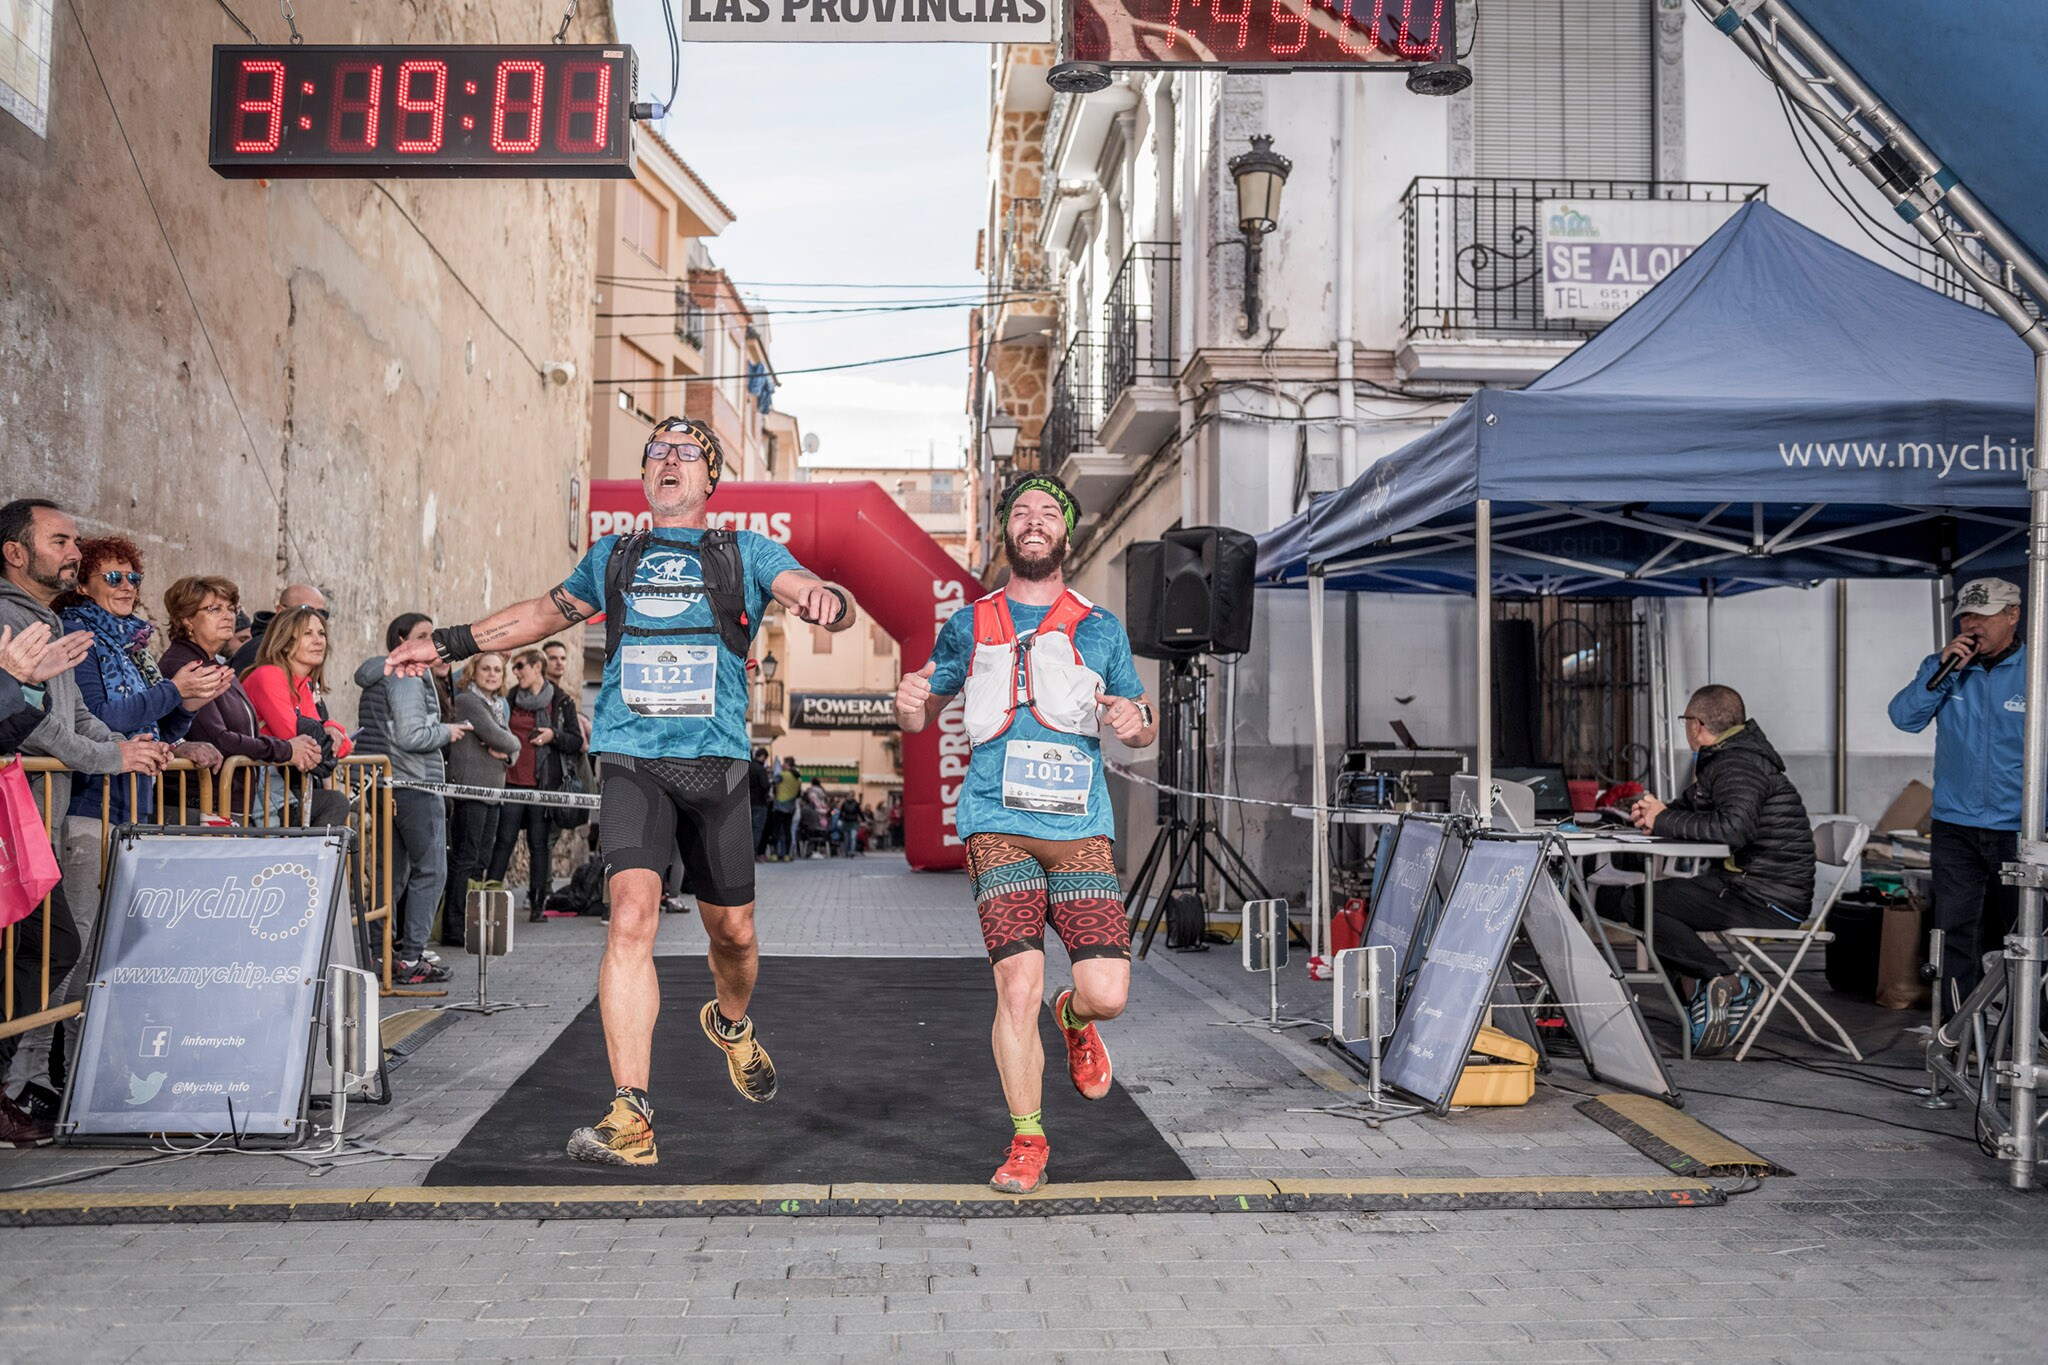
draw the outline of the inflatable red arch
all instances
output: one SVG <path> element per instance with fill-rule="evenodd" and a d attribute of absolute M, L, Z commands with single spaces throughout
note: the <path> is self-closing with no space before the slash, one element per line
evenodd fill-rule
<path fill-rule="evenodd" d="M 893 636 L 907 665 L 921 666 L 930 656 L 938 629 L 953 613 L 983 594 L 979 584 L 875 482 L 825 483 L 726 482 L 713 496 L 708 514 L 711 524 L 755 531 L 786 546 L 807 569 L 850 590 L 862 610 Z M 920 734 L 903 736 L 905 857 L 914 868 L 955 869 L 964 866 L 964 850 L 956 829 L 956 809 L 970 748 L 956 706 Z M 640 482 L 598 479 L 591 486 L 589 539 L 651 524 Z"/>

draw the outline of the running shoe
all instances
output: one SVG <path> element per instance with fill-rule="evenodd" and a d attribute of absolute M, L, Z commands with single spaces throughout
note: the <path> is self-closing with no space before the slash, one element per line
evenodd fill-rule
<path fill-rule="evenodd" d="M 1731 1006 L 1740 990 L 1744 977 L 1742 973 L 1728 973 L 1707 979 L 1698 986 L 1687 1008 L 1691 1036 L 1692 1052 L 1695 1057 L 1713 1056 L 1725 1051 L 1734 1035 L 1734 1025 L 1731 1019 Z"/>
<path fill-rule="evenodd" d="M 433 984 L 449 981 L 452 973 L 444 966 L 422 958 L 411 962 L 401 960 L 394 963 L 393 972 L 393 984 L 409 986 Z"/>
<path fill-rule="evenodd" d="M 1001 1192 L 1015 1194 L 1032 1194 L 1045 1183 L 1049 1152 L 1048 1140 L 1043 1136 L 1019 1134 L 1014 1137 L 1005 1160 L 990 1180 L 991 1188 Z"/>
<path fill-rule="evenodd" d="M 1111 1088 L 1112 1071 L 1110 1057 L 1094 1023 L 1090 1022 L 1080 1029 L 1067 1029 L 1062 1022 L 1059 1028 L 1066 1046 L 1070 1076 L 1076 1089 L 1087 1100 L 1100 1100 Z M 1064 1018 L 1067 1004 L 1073 993 L 1071 988 L 1057 995 L 1053 1006 L 1056 1024 Z"/>
<path fill-rule="evenodd" d="M 1736 973 L 1737 984 L 1730 999 L 1728 1009 L 1728 1044 L 1732 1044 L 1741 1038 L 1749 1020 L 1755 1009 L 1761 1002 L 1764 994 L 1763 984 L 1756 978 L 1746 972 Z"/>
<path fill-rule="evenodd" d="M 749 1017 L 740 1038 L 729 1039 L 721 1035 L 714 1020 L 717 1010 L 716 999 L 706 1004 L 700 1012 L 700 1024 L 706 1036 L 725 1053 L 730 1077 L 735 1088 L 750 1102 L 765 1103 L 773 1099 L 777 1092 L 777 1074 L 774 1064 L 758 1041 L 753 1023 Z"/>
<path fill-rule="evenodd" d="M 657 1150 L 650 1117 L 640 1104 L 623 1094 L 614 1098 L 607 1114 L 593 1126 L 575 1129 L 565 1146 L 566 1153 L 571 1159 L 598 1164 L 633 1166 L 657 1165 Z"/>

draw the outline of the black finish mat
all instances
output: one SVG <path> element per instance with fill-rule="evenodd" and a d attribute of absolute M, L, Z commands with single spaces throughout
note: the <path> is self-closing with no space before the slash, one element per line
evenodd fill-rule
<path fill-rule="evenodd" d="M 756 1185 L 848 1182 L 969 1183 L 984 1181 L 1001 1162 L 1012 1132 L 988 1041 L 995 1000 L 991 969 L 980 958 L 861 958 L 777 957 L 764 959 L 751 1011 L 779 1074 L 779 1096 L 767 1105 L 750 1104 L 732 1088 L 721 1053 L 702 1035 L 696 1015 L 713 991 L 708 968 L 701 958 L 658 957 L 663 1007 L 655 1038 L 651 1088 L 661 1162 L 649 1168 L 611 1168 L 570 1161 L 562 1152 L 571 1128 L 596 1121 L 610 1101 L 609 1066 L 594 1000 L 427 1176 L 426 1185 L 717 1184 Z M 1081 1100 L 1066 1075 L 1064 1050 L 1047 1008 L 1039 1020 L 1047 1061 L 1044 1113 L 1052 1154 L 1048 1175 L 1055 1182 L 1190 1179 L 1187 1167 L 1120 1084 L 1097 1103 Z M 1104 1031 L 1114 1059 L 1115 1024 Z"/>

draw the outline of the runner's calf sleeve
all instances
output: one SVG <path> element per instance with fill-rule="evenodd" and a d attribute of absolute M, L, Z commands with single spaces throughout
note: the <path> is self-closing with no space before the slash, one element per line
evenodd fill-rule
<path fill-rule="evenodd" d="M 442 662 L 452 664 L 469 658 L 480 652 L 471 625 L 456 625 L 434 629 L 431 638 Z"/>

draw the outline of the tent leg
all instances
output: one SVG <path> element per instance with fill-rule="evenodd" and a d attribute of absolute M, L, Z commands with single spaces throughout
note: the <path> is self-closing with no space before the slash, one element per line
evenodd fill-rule
<path fill-rule="evenodd" d="M 2027 710 L 2024 727 L 2023 804 L 2020 857 L 2034 876 L 2021 885 L 2016 930 L 2007 943 L 2007 966 L 2012 978 L 2009 1000 L 2012 1013 L 2010 1185 L 2017 1189 L 2032 1188 L 2041 1143 L 2036 1124 L 2042 972 L 2043 897 L 2040 850 L 2048 815 L 2048 691 L 2048 649 L 2041 646 L 2048 633 L 2048 487 L 2041 481 L 2048 459 L 2048 354 L 2035 352 L 2036 403 L 2035 444 L 2029 526 L 2026 686 Z"/>
<path fill-rule="evenodd" d="M 1320 566 L 1311 569 L 1308 581 L 1313 712 L 1312 765 L 1315 812 L 1311 874 L 1310 947 L 1311 956 L 1323 955 L 1327 939 L 1325 930 L 1329 896 L 1328 844 L 1329 840 L 1328 792 L 1324 746 L 1325 726 L 1325 694 L 1324 575 Z"/>
<path fill-rule="evenodd" d="M 1837 579 L 1835 597 L 1835 735 L 1833 809 L 1838 813 L 1848 812 L 1848 742 L 1849 730 L 1847 684 L 1849 653 L 1849 587 L 1847 579 Z"/>
<path fill-rule="evenodd" d="M 1493 757 L 1492 634 L 1491 626 L 1492 604 L 1491 562 L 1492 556 L 1490 499 L 1479 499 L 1476 504 L 1475 539 L 1477 622 L 1477 677 L 1476 700 L 1478 736 L 1476 750 L 1481 825 L 1490 823 Z"/>

